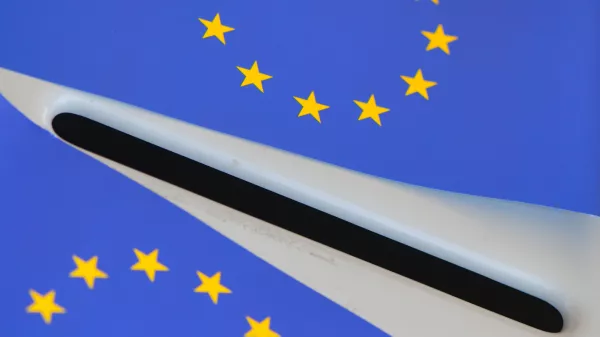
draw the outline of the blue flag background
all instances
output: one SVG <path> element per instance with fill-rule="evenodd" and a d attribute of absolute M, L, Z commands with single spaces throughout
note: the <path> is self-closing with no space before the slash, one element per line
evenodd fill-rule
<path fill-rule="evenodd" d="M 429 0 L 329 1 L 312 0 L 296 1 L 261 0 L 241 1 L 205 0 L 145 1 L 6 0 L 0 11 L 0 66 L 146 108 L 193 123 L 373 175 L 434 188 L 540 204 L 600 215 L 598 111 L 598 1 L 592 0 L 573 2 L 556 0 L 510 1 L 440 0 L 438 5 Z"/>
<path fill-rule="evenodd" d="M 0 336 L 237 336 L 256 337 L 299 336 L 386 336 L 383 332 L 281 272 L 161 198 L 116 172 L 54 138 L 27 120 L 0 96 L 0 232 L 0 252 L 2 271 L 0 301 Z M 40 314 L 47 311 L 49 324 L 45 323 Z"/>

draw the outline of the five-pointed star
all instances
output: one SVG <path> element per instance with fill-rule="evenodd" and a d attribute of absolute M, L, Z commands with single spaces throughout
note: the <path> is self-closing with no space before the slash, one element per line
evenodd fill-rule
<path fill-rule="evenodd" d="M 432 81 L 428 81 L 423 78 L 422 70 L 419 68 L 415 76 L 416 77 L 400 76 L 404 81 L 409 84 L 409 88 L 406 92 L 406 96 L 410 95 L 414 93 L 418 93 L 426 99 L 428 100 L 429 98 L 428 94 L 427 89 L 437 85 L 437 83 Z"/>
<path fill-rule="evenodd" d="M 422 31 L 422 33 L 425 37 L 429 39 L 429 42 L 426 48 L 426 52 L 432 50 L 436 48 L 439 48 L 449 55 L 450 53 L 448 44 L 457 40 L 459 40 L 457 36 L 446 35 L 444 31 L 443 27 L 440 23 L 434 32 Z"/>
<path fill-rule="evenodd" d="M 214 304 L 218 304 L 218 298 L 220 293 L 226 294 L 230 294 L 232 291 L 224 286 L 220 283 L 221 273 L 219 272 L 210 277 L 198 271 L 197 270 L 197 275 L 200 279 L 201 283 L 199 286 L 194 289 L 194 292 L 203 293 L 208 293 L 210 297 Z"/>
<path fill-rule="evenodd" d="M 367 103 L 354 100 L 354 103 L 358 105 L 362 110 L 361 114 L 357 120 L 363 120 L 367 118 L 372 118 L 380 127 L 381 125 L 380 114 L 390 111 L 388 108 L 381 107 L 376 105 L 376 101 L 374 95 L 371 95 Z"/>
<path fill-rule="evenodd" d="M 75 278 L 83 278 L 90 290 L 94 288 L 95 278 L 105 279 L 109 276 L 104 272 L 97 268 L 98 257 L 94 256 L 87 261 L 84 260 L 75 255 L 74 254 L 73 259 L 77 267 L 77 268 L 70 273 L 68 277 Z"/>
<path fill-rule="evenodd" d="M 270 317 L 265 318 L 262 322 L 258 322 L 250 317 L 246 317 L 247 320 L 251 328 L 251 330 L 246 333 L 243 337 L 280 337 L 280 335 L 270 329 Z"/>
<path fill-rule="evenodd" d="M 226 44 L 224 34 L 229 32 L 234 31 L 234 28 L 222 25 L 220 18 L 220 14 L 218 12 L 212 22 L 201 18 L 199 20 L 207 29 L 203 37 L 204 38 L 215 36 L 220 41 L 224 44 Z"/>
<path fill-rule="evenodd" d="M 250 69 L 243 68 L 238 66 L 237 68 L 245 77 L 245 78 L 241 85 L 242 87 L 247 85 L 254 84 L 260 91 L 264 93 L 263 87 L 262 85 L 262 81 L 267 80 L 272 78 L 272 76 L 266 74 L 260 73 L 258 66 L 257 61 L 255 61 Z"/>
<path fill-rule="evenodd" d="M 144 271 L 151 282 L 155 282 L 155 276 L 157 271 L 162 271 L 164 272 L 169 271 L 168 267 L 158 262 L 158 249 L 154 249 L 153 251 L 148 254 L 146 254 L 137 249 L 134 249 L 134 252 L 138 260 L 138 262 L 131 267 L 131 270 L 136 271 Z"/>
<path fill-rule="evenodd" d="M 437 5 L 439 5 L 439 0 L 432 0 L 433 3 Z"/>
<path fill-rule="evenodd" d="M 26 307 L 26 313 L 39 313 L 43 319 L 46 324 L 50 324 L 52 320 L 52 314 L 62 314 L 66 313 L 66 309 L 63 307 L 55 303 L 55 296 L 56 294 L 54 290 L 52 290 L 47 293 L 43 295 L 39 293 L 34 290 L 29 290 L 29 294 L 33 302 L 33 303 Z"/>
<path fill-rule="evenodd" d="M 295 100 L 302 105 L 302 109 L 298 115 L 298 117 L 309 115 L 313 116 L 320 124 L 321 122 L 319 112 L 329 108 L 329 106 L 321 104 L 317 102 L 315 96 L 314 91 L 312 91 L 309 96 L 308 99 L 304 99 L 294 96 Z"/>

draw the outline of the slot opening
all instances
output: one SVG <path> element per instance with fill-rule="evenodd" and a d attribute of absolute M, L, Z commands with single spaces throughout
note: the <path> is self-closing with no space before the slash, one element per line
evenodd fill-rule
<path fill-rule="evenodd" d="M 56 115 L 52 121 L 52 128 L 59 137 L 71 144 L 192 192 L 234 209 L 398 274 L 435 289 L 526 325 L 546 332 L 557 333 L 563 330 L 563 317 L 555 307 L 543 300 L 469 270 L 423 252 L 281 195 L 175 153 L 80 115 L 66 112 Z"/>

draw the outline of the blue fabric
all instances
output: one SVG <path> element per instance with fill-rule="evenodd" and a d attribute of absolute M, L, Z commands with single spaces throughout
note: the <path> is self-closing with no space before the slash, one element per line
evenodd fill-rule
<path fill-rule="evenodd" d="M 514 0 L 492 1 L 439 0 L 439 6 L 428 0 L 355 0 L 253 1 L 191 0 L 155 1 L 5 0 L 0 11 L 0 65 L 41 78 L 130 103 L 192 123 L 377 176 L 433 188 L 540 204 L 600 215 L 598 128 L 598 1 L 592 0 L 573 2 L 558 0 Z M 429 41 L 421 31 L 434 32 L 441 23 L 446 34 L 459 38 L 448 44 L 450 55 L 439 48 L 426 51 Z M 298 117 L 302 107 L 294 97 L 306 99 L 313 90 L 318 102 L 330 107 L 320 113 L 321 124 L 309 115 Z M 256 60 L 260 71 L 273 77 L 263 82 L 264 94 L 253 85 L 241 86 L 244 76 L 236 67 L 249 69 Z M 408 85 L 400 76 L 414 77 L 420 68 L 425 79 L 438 84 L 426 90 L 429 100 L 417 93 L 406 96 Z M 197 19 L 212 20 L 219 12 L 222 24 L 236 29 L 224 34 L 226 45 L 214 37 L 203 38 L 207 28 Z M 380 115 L 381 127 L 371 118 L 360 120 L 361 110 L 353 101 L 366 102 L 374 93 L 377 105 L 390 110 Z"/>
<path fill-rule="evenodd" d="M 100 163 L 54 138 L 27 120 L 0 96 L 0 204 L 0 255 L 2 270 L 0 301 L 0 336 L 239 336 L 258 337 L 295 336 L 386 336 L 383 332 L 283 273 L 158 196 Z M 39 313 L 27 313 L 26 308 L 33 302 L 29 290 L 44 295 L 54 289 L 56 303 L 66 309 L 65 313 L 52 315 L 51 321 L 46 325 Z M 109 278 L 96 278 L 92 290 L 81 277 L 69 277 L 76 268 L 73 254 L 86 261 L 97 255 L 97 267 Z M 158 261 L 170 270 L 157 272 L 153 283 L 143 271 L 129 270 L 138 261 L 134 249 L 147 254 L 158 248 Z M 219 294 L 216 305 L 205 292 L 193 292 L 201 283 L 197 270 L 210 277 L 221 271 L 221 284 L 232 292 Z M 254 319 L 257 324 L 270 317 L 270 329 L 278 334 L 245 333 L 252 331 L 246 317 Z"/>

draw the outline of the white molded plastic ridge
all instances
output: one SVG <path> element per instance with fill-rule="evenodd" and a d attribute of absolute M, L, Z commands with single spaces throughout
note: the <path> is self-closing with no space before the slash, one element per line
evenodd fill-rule
<path fill-rule="evenodd" d="M 0 68 L 0 93 L 33 122 L 52 133 L 51 120 L 58 113 L 69 112 L 87 117 L 177 153 L 301 202 L 393 239 L 471 270 L 545 300 L 559 309 L 565 320 L 565 327 L 560 336 L 585 337 L 600 336 L 600 244 L 600 217 L 537 206 L 445 192 L 392 182 L 362 174 L 186 123 L 130 105 L 58 85 Z M 307 277 L 309 267 L 273 263 L 278 267 L 333 300 L 347 307 L 393 336 L 424 336 L 503 337 L 548 336 L 553 335 L 526 326 L 400 277 L 385 280 L 363 264 L 338 254 L 340 258 L 355 264 L 345 270 L 366 271 L 361 280 L 344 282 L 382 285 L 382 289 L 364 289 L 365 293 L 356 295 L 340 292 L 326 278 L 335 277 L 324 272 L 322 280 L 316 272 Z M 237 237 L 236 241 L 244 246 L 243 239 Z M 339 275 L 349 276 L 340 269 Z"/>

